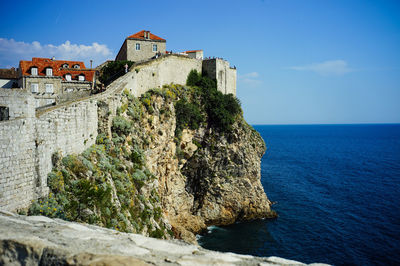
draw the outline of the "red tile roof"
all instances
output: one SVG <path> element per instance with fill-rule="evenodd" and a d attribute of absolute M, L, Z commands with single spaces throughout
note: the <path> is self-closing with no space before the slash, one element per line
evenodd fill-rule
<path fill-rule="evenodd" d="M 46 76 L 46 68 L 50 67 L 53 71 L 53 76 L 62 77 L 65 81 L 65 74 L 71 74 L 72 80 L 78 80 L 78 76 L 81 74 L 85 76 L 85 81 L 93 81 L 93 77 L 96 71 L 92 69 L 86 69 L 84 63 L 80 61 L 53 60 L 48 58 L 32 58 L 32 61 L 20 61 L 19 66 L 21 70 L 22 76 L 31 76 L 31 67 L 38 67 L 38 76 Z M 68 64 L 68 68 L 63 68 L 63 64 Z M 72 68 L 76 65 L 79 65 L 79 69 L 77 68 Z"/>
<path fill-rule="evenodd" d="M 185 53 L 193 53 L 202 51 L 204 50 L 192 50 L 188 51 L 183 52 Z"/>
<path fill-rule="evenodd" d="M 157 36 L 153 34 L 149 31 L 142 30 L 142 31 L 136 33 L 127 37 L 127 39 L 140 39 L 145 40 L 144 33 L 147 32 L 149 33 L 149 39 L 151 40 L 166 41 L 166 40 Z"/>

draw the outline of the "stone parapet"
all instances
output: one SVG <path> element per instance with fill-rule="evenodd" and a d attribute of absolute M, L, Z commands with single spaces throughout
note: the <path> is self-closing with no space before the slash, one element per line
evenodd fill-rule
<path fill-rule="evenodd" d="M 142 265 L 255 265 L 307 265 L 300 262 L 276 257 L 259 257 L 229 253 L 217 252 L 204 249 L 196 245 L 192 245 L 178 240 L 162 240 L 146 237 L 141 235 L 124 233 L 91 225 L 68 222 L 57 219 L 52 219 L 41 216 L 21 216 L 10 213 L 4 212 L 0 214 L 0 265 L 7 265 Z M 326 266 L 327 264 L 314 263 L 313 266 Z"/>

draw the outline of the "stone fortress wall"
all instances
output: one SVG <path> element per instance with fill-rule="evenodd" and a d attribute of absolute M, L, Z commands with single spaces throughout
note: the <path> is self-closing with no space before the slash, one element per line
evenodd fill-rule
<path fill-rule="evenodd" d="M 132 77 L 126 79 L 127 83 L 127 87 L 134 96 L 138 97 L 144 93 L 150 88 L 155 88 L 162 87 L 163 85 L 172 83 L 179 84 L 186 84 L 187 75 L 194 69 L 201 73 L 202 65 L 202 61 L 200 60 L 189 58 L 185 56 L 175 55 L 166 55 L 168 56 L 163 56 L 156 59 L 133 65 L 127 75 Z"/>
<path fill-rule="evenodd" d="M 187 76 L 193 68 L 201 73 L 204 61 L 173 54 L 133 65 L 129 72 L 112 83 L 105 92 L 81 99 L 50 107 L 35 109 L 35 100 L 31 93 L 15 89 L 0 89 L 0 106 L 9 107 L 9 121 L 0 121 L 0 208 L 11 211 L 29 206 L 31 201 L 48 193 L 47 176 L 52 168 L 52 157 L 54 153 L 61 153 L 62 156 L 80 153 L 95 143 L 98 130 L 98 115 L 100 102 L 104 101 L 111 107 L 109 119 L 106 124 L 111 128 L 112 119 L 120 102 L 122 92 L 126 89 L 138 97 L 151 88 L 161 87 L 166 83 L 185 84 Z M 222 92 L 235 92 L 235 89 L 226 89 Z"/>
<path fill-rule="evenodd" d="M 0 122 L 0 208 L 14 209 L 20 206 L 29 204 L 29 200 L 35 197 L 35 152 L 35 138 L 33 133 L 35 109 L 35 102 L 32 95 L 20 90 L 0 89 L 0 106 L 7 106 L 9 109 L 9 116 L 10 120 Z"/>
<path fill-rule="evenodd" d="M 211 59 L 207 59 L 203 60 L 202 67 L 202 72 L 207 74 L 207 76 L 213 79 L 217 80 L 217 87 L 222 93 L 227 94 L 232 94 L 236 96 L 236 78 L 237 73 L 236 68 L 231 68 L 228 61 L 218 58 Z"/>
<path fill-rule="evenodd" d="M 28 206 L 31 201 L 48 193 L 47 182 L 47 174 L 52 170 L 52 154 L 59 151 L 64 155 L 74 153 L 79 153 L 94 143 L 97 135 L 97 106 L 95 101 L 87 100 L 65 105 L 58 106 L 43 113 L 39 116 L 35 117 L 35 100 L 31 93 L 15 89 L 0 89 L 0 105 L 9 107 L 10 120 L 0 122 L 0 208 L 12 210 Z"/>

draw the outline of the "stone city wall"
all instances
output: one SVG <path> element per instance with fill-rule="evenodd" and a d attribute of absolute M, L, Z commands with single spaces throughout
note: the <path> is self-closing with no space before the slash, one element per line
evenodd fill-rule
<path fill-rule="evenodd" d="M 12 210 L 29 204 L 31 199 L 35 199 L 35 151 L 33 130 L 33 119 L 27 118 L 18 118 L 18 119 L 0 122 L 0 209 L 4 208 Z"/>
<path fill-rule="evenodd" d="M 137 97 L 144 93 L 151 88 L 159 88 L 166 84 L 174 83 L 177 84 L 186 84 L 186 80 L 188 75 L 192 69 L 196 69 L 197 71 L 201 72 L 202 61 L 184 56 L 176 55 L 166 55 L 154 60 L 143 63 L 132 65 L 129 75 L 132 77 L 126 79 L 127 83 L 126 88 L 129 89 L 132 94 Z"/>
<path fill-rule="evenodd" d="M 0 209 L 13 211 L 28 206 L 31 201 L 48 193 L 47 176 L 52 168 L 52 155 L 59 152 L 64 156 L 69 154 L 80 153 L 95 143 L 99 126 L 104 130 L 110 130 L 112 121 L 121 100 L 121 93 L 126 89 L 138 97 L 150 89 L 172 83 L 179 84 L 185 84 L 189 73 L 193 68 L 200 72 L 202 68 L 202 61 L 178 55 L 167 55 L 154 60 L 134 65 L 129 72 L 112 83 L 105 92 L 74 101 L 35 110 L 35 100 L 31 93 L 21 90 L 0 89 L 0 105 L 9 107 L 10 121 L 0 121 Z"/>
<path fill-rule="evenodd" d="M 52 157 L 53 153 L 59 153 L 63 156 L 81 153 L 87 148 L 94 144 L 97 136 L 98 122 L 98 101 L 107 101 L 112 108 L 112 113 L 116 114 L 116 109 L 120 101 L 120 95 L 123 90 L 125 75 L 111 85 L 109 90 L 103 93 L 82 99 L 78 101 L 66 103 L 46 108 L 35 109 L 35 100 L 32 94 L 23 90 L 0 89 L 0 106 L 5 106 L 9 108 L 10 120 L 6 121 L 0 121 L 0 209 L 12 211 L 27 207 L 32 201 L 48 193 L 47 176 L 52 168 Z M 110 126 L 111 120 L 107 126 Z"/>
<path fill-rule="evenodd" d="M 35 196 L 35 190 L 36 186 L 35 179 L 35 156 L 34 127 L 35 101 L 31 94 L 19 89 L 0 89 L 0 106 L 6 106 L 9 110 L 9 120 L 5 121 L 0 121 L 0 208 L 15 209 L 23 205 L 28 205 Z"/>
<path fill-rule="evenodd" d="M 47 110 L 35 118 L 35 101 L 31 93 L 20 90 L 0 90 L 0 106 L 8 106 L 11 120 L 5 121 L 0 121 L 0 209 L 13 210 L 28 206 L 32 200 L 48 193 L 47 182 L 47 175 L 52 169 L 51 155 L 59 151 L 64 155 L 75 153 L 80 153 L 94 143 L 97 135 L 97 102 L 89 99 Z"/>
<path fill-rule="evenodd" d="M 94 144 L 97 136 L 97 101 L 85 100 L 46 112 L 37 118 L 35 122 L 35 138 L 36 146 L 37 174 L 38 186 L 42 188 L 39 194 L 43 195 L 47 193 L 47 176 L 52 168 L 52 162 L 51 157 L 55 152 L 59 152 L 64 156 L 70 154 L 77 154 L 82 152 L 87 148 Z"/>
<path fill-rule="evenodd" d="M 226 69 L 227 73 L 226 81 L 225 94 L 233 94 L 235 97 L 236 95 L 236 88 L 237 74 L 237 70 L 234 68 L 229 67 L 229 68 Z"/>
<path fill-rule="evenodd" d="M 0 106 L 4 106 L 9 108 L 9 119 L 22 118 L 29 118 L 27 117 L 33 118 L 35 114 L 35 102 L 34 98 L 31 93 L 27 93 L 26 91 L 19 89 L 6 89 L 0 88 Z"/>
<path fill-rule="evenodd" d="M 228 94 L 230 93 L 236 96 L 236 68 L 231 68 L 228 61 L 217 58 L 209 59 L 203 60 L 202 71 L 206 73 L 208 77 L 212 78 L 217 80 L 217 89 L 223 93 Z"/>

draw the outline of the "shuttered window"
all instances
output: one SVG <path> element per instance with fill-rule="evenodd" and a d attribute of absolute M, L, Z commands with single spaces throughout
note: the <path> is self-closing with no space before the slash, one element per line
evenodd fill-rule
<path fill-rule="evenodd" d="M 38 83 L 31 83 L 31 92 L 34 93 L 38 93 L 39 92 L 39 88 Z"/>
<path fill-rule="evenodd" d="M 45 84 L 46 93 L 50 94 L 53 93 L 54 93 L 54 91 L 53 84 Z"/>

